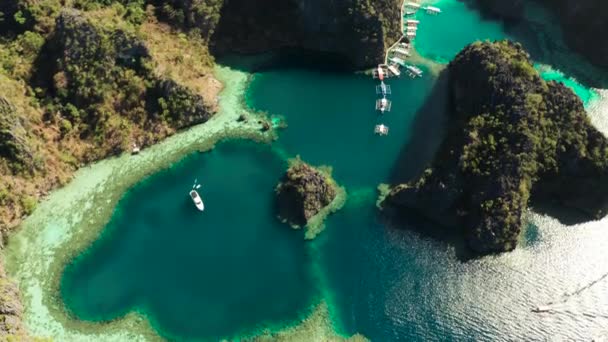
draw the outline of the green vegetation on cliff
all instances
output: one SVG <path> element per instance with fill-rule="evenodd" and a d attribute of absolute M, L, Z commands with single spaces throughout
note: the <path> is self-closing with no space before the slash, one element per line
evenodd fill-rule
<path fill-rule="evenodd" d="M 67 182 L 75 169 L 84 164 L 131 148 L 133 142 L 144 147 L 185 127 L 206 121 L 215 111 L 217 95 L 222 86 L 212 75 L 212 60 L 206 43 L 200 35 L 189 36 L 172 30 L 156 19 L 154 9 L 147 10 L 143 1 L 74 0 L 67 4 L 59 0 L 11 0 L 0 3 L 0 168 L 0 234 L 3 241 L 6 233 L 34 210 L 39 198 L 54 188 Z M 18 295 L 15 286 L 3 279 L 4 274 L 0 271 L 0 291 L 8 296 L 0 301 L 0 339 L 28 340 L 21 326 Z"/>
<path fill-rule="evenodd" d="M 145 11 L 143 1 L 123 1 L 82 0 L 73 2 L 74 8 L 64 8 L 60 0 L 41 0 L 33 3 L 16 0 L 1 6 L 4 21 L 0 27 L 0 203 L 0 231 L 4 233 L 32 211 L 38 198 L 69 179 L 71 172 L 81 165 L 131 148 L 133 144 L 147 146 L 185 127 L 206 121 L 215 111 L 217 94 L 222 87 L 211 75 L 212 58 L 203 39 L 196 35 L 189 36 L 172 30 L 166 25 L 157 21 L 153 10 Z M 140 20 L 134 20 L 134 5 L 140 9 Z"/>
<path fill-rule="evenodd" d="M 211 43 L 217 51 L 232 51 L 252 53 L 289 48 L 313 50 L 340 56 L 341 63 L 348 62 L 355 68 L 368 67 L 383 61 L 385 49 L 400 37 L 400 6 L 402 2 L 398 0 L 343 0 L 337 1 L 315 0 L 261 0 L 257 1 L 243 0 L 225 1 L 218 25 Z"/>
<path fill-rule="evenodd" d="M 96 146 L 86 159 L 94 159 L 125 150 L 134 142 L 146 145 L 154 142 L 180 128 L 205 121 L 211 116 L 211 108 L 207 108 L 202 97 L 171 80 L 162 79 L 155 74 L 152 60 L 144 41 L 128 30 L 130 26 L 106 28 L 83 16 L 81 12 L 65 9 L 58 17 L 54 35 L 49 39 L 49 58 L 58 62 L 47 76 L 42 68 L 38 77 L 52 76 L 49 92 L 53 97 L 45 98 L 50 120 L 60 122 L 63 135 L 76 134 L 82 139 L 91 139 Z"/>
<path fill-rule="evenodd" d="M 358 1 L 353 0 L 333 2 L 314 0 L 302 8 L 303 0 L 266 0 L 260 1 L 220 0 L 5 0 L 0 2 L 0 232 L 1 238 L 35 209 L 37 202 L 51 190 L 68 182 L 73 172 L 87 163 L 131 149 L 134 143 L 143 148 L 186 127 L 204 122 L 215 113 L 221 84 L 212 76 L 214 59 L 208 50 L 210 45 L 221 45 L 224 50 L 253 52 L 285 47 L 304 48 L 353 56 L 353 64 L 362 67 L 380 61 L 388 40 L 399 33 L 398 0 Z M 339 202 L 334 201 L 315 217 L 326 215 Z M 0 340 L 6 336 L 0 325 Z M 216 34 L 221 26 L 224 34 Z"/>
<path fill-rule="evenodd" d="M 194 0 L 190 1 L 176 0 L 158 0 L 153 1 L 157 6 L 160 17 L 166 20 L 176 26 L 188 30 L 194 30 L 203 37 L 210 38 L 213 34 L 220 19 L 220 12 L 225 0 Z"/>
<path fill-rule="evenodd" d="M 339 187 L 331 176 L 331 169 L 324 167 L 316 169 L 297 158 L 290 161 L 290 165 L 282 179 L 275 189 L 277 202 L 278 216 L 282 220 L 297 228 L 307 226 L 306 239 L 313 239 L 323 228 L 323 222 L 327 215 L 341 208 L 345 201 L 345 190 Z"/>
<path fill-rule="evenodd" d="M 432 166 L 415 182 L 396 186 L 386 198 L 383 205 L 398 210 L 413 209 L 447 226 L 464 227 L 468 243 L 475 250 L 481 253 L 507 251 L 515 248 L 522 225 L 522 216 L 533 194 L 542 200 L 547 197 L 558 199 L 561 204 L 584 211 L 591 220 L 607 214 L 608 204 L 608 188 L 601 179 L 608 176 L 608 140 L 591 125 L 581 102 L 573 92 L 560 83 L 543 81 L 530 63 L 529 57 L 520 45 L 507 41 L 492 43 L 474 43 L 464 49 L 448 66 L 449 83 L 453 110 L 446 139 Z"/>

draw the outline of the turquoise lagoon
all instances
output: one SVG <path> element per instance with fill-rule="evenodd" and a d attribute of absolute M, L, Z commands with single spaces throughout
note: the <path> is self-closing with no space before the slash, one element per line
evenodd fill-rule
<path fill-rule="evenodd" d="M 254 335 L 265 329 L 276 330 L 297 324 L 322 300 L 327 303 L 336 331 L 344 336 L 360 333 L 375 341 L 415 341 L 443 340 L 466 341 L 588 339 L 603 335 L 608 324 L 608 284 L 602 281 L 577 295 L 567 295 L 608 273 L 606 220 L 568 227 L 551 218 L 529 212 L 530 228 L 516 252 L 462 262 L 455 242 L 434 239 L 415 231 L 435 228 L 423 222 L 409 231 L 386 227 L 378 218 L 375 206 L 377 184 L 402 181 L 416 175 L 430 161 L 443 133 L 445 89 L 430 73 L 421 79 L 391 79 L 393 110 L 382 117 L 374 112 L 374 81 L 363 75 L 317 69 L 290 59 L 256 71 L 246 96 L 250 107 L 282 117 L 288 125 L 271 146 L 242 141 L 223 142 L 210 152 L 190 155 L 168 169 L 145 178 L 125 194 L 99 239 L 67 266 L 61 280 L 61 295 L 67 309 L 75 319 L 98 322 L 115 319 L 135 310 L 148 317 L 159 334 L 172 340 L 216 340 Z M 445 64 L 465 45 L 477 39 L 514 38 L 529 48 L 545 78 L 566 82 L 590 105 L 592 116 L 606 115 L 606 105 L 590 87 L 556 70 L 572 70 L 565 60 L 559 36 L 535 34 L 523 40 L 522 35 L 552 21 L 546 14 L 517 28 L 509 28 L 498 22 L 485 20 L 474 10 L 458 0 L 437 0 L 444 13 L 435 17 L 421 15 L 420 32 L 415 44 L 422 57 Z M 297 156 L 313 164 L 331 166 L 337 182 L 346 187 L 349 198 L 343 209 L 328 218 L 325 231 L 313 241 L 304 241 L 303 234 L 276 221 L 272 199 L 273 189 L 283 173 L 288 159 Z M 195 211 L 186 194 L 196 177 L 203 185 L 202 192 L 207 208 L 203 214 Z M 373 136 L 372 129 L 379 121 L 391 127 L 388 137 Z M 556 303 L 552 314 L 534 314 L 529 309 L 550 302 Z M 583 63 L 572 71 L 578 78 L 590 74 Z"/>

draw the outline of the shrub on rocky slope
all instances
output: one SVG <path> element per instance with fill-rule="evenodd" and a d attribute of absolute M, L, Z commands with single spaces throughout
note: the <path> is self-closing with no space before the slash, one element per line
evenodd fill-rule
<path fill-rule="evenodd" d="M 604 180 L 608 175 L 608 140 L 590 124 L 582 103 L 571 90 L 560 83 L 543 81 L 531 64 L 527 54 L 520 45 L 507 41 L 491 43 L 473 43 L 459 53 L 448 67 L 452 111 L 447 136 L 433 164 L 418 180 L 394 187 L 383 203 L 384 208 L 390 208 L 399 213 L 415 211 L 448 227 L 463 228 L 470 247 L 481 254 L 514 250 L 522 227 L 522 216 L 533 193 L 541 199 L 548 197 L 559 200 L 561 204 L 583 211 L 589 219 L 600 218 L 608 212 L 608 187 Z"/>

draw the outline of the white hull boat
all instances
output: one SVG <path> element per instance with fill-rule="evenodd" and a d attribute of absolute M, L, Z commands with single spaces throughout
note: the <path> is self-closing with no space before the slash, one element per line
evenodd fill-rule
<path fill-rule="evenodd" d="M 190 191 L 190 196 L 195 205 L 199 211 L 204 211 L 204 204 L 201 197 L 200 196 L 197 191 L 193 189 L 193 190 Z"/>

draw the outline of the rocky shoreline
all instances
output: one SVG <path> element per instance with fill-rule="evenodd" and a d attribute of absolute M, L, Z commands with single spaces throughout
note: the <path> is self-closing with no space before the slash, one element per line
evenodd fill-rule
<path fill-rule="evenodd" d="M 514 250 L 524 223 L 522 217 L 533 195 L 537 200 L 557 199 L 561 206 L 580 210 L 588 221 L 600 218 L 608 214 L 608 193 L 605 180 L 608 176 L 608 141 L 590 122 L 580 99 L 561 83 L 544 81 L 539 76 L 521 45 L 507 41 L 491 43 L 473 43 L 458 54 L 447 68 L 451 108 L 447 135 L 434 161 L 420 178 L 409 183 L 395 186 L 381 204 L 385 211 L 397 215 L 417 213 L 453 231 L 462 229 L 469 247 L 480 255 Z"/>
<path fill-rule="evenodd" d="M 7 274 L 18 282 L 26 312 L 24 318 L 27 327 L 32 335 L 63 340 L 143 341 L 160 339 L 146 319 L 139 314 L 132 313 L 123 318 L 101 324 L 75 320 L 69 316 L 58 297 L 60 280 L 66 265 L 98 238 L 118 201 L 127 189 L 144 177 L 165 168 L 190 153 L 211 150 L 215 144 L 224 139 L 250 139 L 262 142 L 270 142 L 275 136 L 274 130 L 262 131 L 264 118 L 248 111 L 243 105 L 243 97 L 249 78 L 247 74 L 227 67 L 218 67 L 215 74 L 225 85 L 218 113 L 206 123 L 178 133 L 144 150 L 137 156 L 126 155 L 105 159 L 77 171 L 73 180 L 65 186 L 52 192 L 21 225 L 19 230 L 11 235 L 10 241 L 3 253 L 7 261 Z M 245 122 L 238 119 L 243 114 L 249 119 Z"/>

